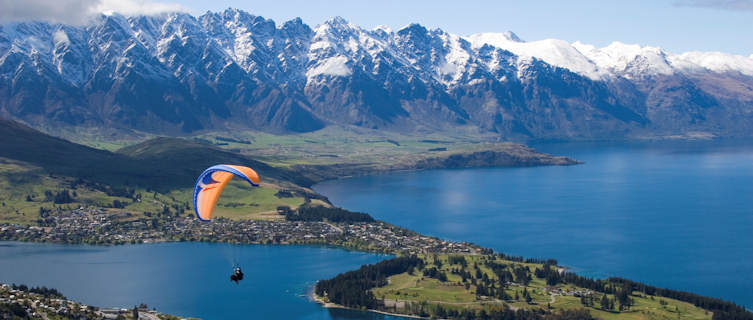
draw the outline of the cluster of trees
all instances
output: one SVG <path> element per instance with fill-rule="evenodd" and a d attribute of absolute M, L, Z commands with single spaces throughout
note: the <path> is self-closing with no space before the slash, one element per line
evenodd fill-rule
<path fill-rule="evenodd" d="M 714 312 L 713 319 L 750 320 L 753 320 L 753 313 L 749 312 L 743 307 L 730 302 L 715 298 L 707 297 L 692 293 L 676 290 L 660 288 L 622 278 L 613 277 L 606 280 L 624 288 L 630 288 L 634 291 L 639 291 L 648 295 L 652 295 L 674 299 L 690 303 L 696 306 Z"/>
<path fill-rule="evenodd" d="M 117 200 L 113 200 L 111 207 L 114 208 L 126 208 L 124 207 L 128 205 L 128 202 L 126 201 L 122 201 L 115 199 Z"/>
<path fill-rule="evenodd" d="M 15 302 L 11 303 L 0 303 L 0 319 L 28 319 L 30 318 L 27 312 L 25 307 L 18 303 Z"/>
<path fill-rule="evenodd" d="M 526 267 L 518 265 L 517 265 L 512 268 L 512 272 L 515 278 L 514 282 L 527 286 L 530 282 L 532 279 L 531 275 L 531 271 Z"/>
<path fill-rule="evenodd" d="M 476 296 L 483 296 L 494 297 L 498 299 L 506 300 L 510 300 L 511 298 L 504 289 L 506 288 L 502 285 L 498 286 L 497 287 L 493 281 L 481 281 L 476 284 Z"/>
<path fill-rule="evenodd" d="M 548 286 L 553 286 L 561 282 L 562 282 L 562 277 L 561 273 L 557 270 L 556 266 L 553 266 L 547 263 L 548 264 L 544 264 L 542 268 L 536 268 L 534 273 L 537 278 L 545 279 Z"/>
<path fill-rule="evenodd" d="M 464 283 L 470 279 L 475 282 L 475 280 L 472 274 L 468 271 L 464 269 L 453 268 L 449 271 L 453 274 L 459 275 L 462 279 L 463 284 Z"/>
<path fill-rule="evenodd" d="M 472 319 L 493 320 L 594 320 L 588 310 L 582 309 L 563 310 L 554 313 L 541 309 L 530 310 L 520 309 L 514 311 L 506 307 L 491 307 L 479 310 L 469 309 L 465 309 L 459 310 L 455 308 L 447 307 L 437 304 L 429 304 L 425 302 L 410 303 L 403 312 L 429 318 L 452 319 L 468 320 Z"/>
<path fill-rule="evenodd" d="M 545 263 L 543 268 L 539 268 L 534 272 L 537 277 L 546 279 L 548 285 L 555 285 L 559 283 L 566 283 L 608 294 L 614 294 L 619 310 L 629 309 L 632 304 L 631 294 L 635 291 L 650 295 L 669 298 L 690 303 L 698 307 L 714 312 L 714 319 L 753 320 L 753 313 L 749 312 L 744 308 L 733 303 L 716 298 L 707 297 L 692 293 L 681 291 L 656 287 L 626 279 L 614 277 L 603 280 L 598 280 L 581 276 L 571 272 L 559 273 L 554 264 Z M 614 302 L 612 302 L 607 310 L 614 309 Z"/>
<path fill-rule="evenodd" d="M 374 220 L 371 216 L 365 213 L 353 212 L 341 208 L 318 206 L 302 206 L 294 213 L 285 214 L 286 220 L 291 221 L 327 221 L 339 223 L 340 222 L 373 222 Z"/>
<path fill-rule="evenodd" d="M 135 189 L 130 188 L 126 187 L 116 186 L 111 186 L 106 186 L 98 188 L 109 196 L 114 196 L 118 197 L 129 198 L 135 200 L 141 197 L 141 195 L 135 193 Z"/>
<path fill-rule="evenodd" d="M 505 284 L 508 282 L 514 282 L 515 278 L 512 273 L 508 269 L 506 264 L 494 262 L 495 261 L 487 261 L 484 265 L 488 268 L 494 273 L 499 280 L 501 284 Z"/>
<path fill-rule="evenodd" d="M 406 272 L 416 267 L 422 268 L 424 262 L 420 259 L 414 256 L 408 257 L 400 257 L 383 261 L 373 265 L 364 265 L 360 269 L 341 274 L 332 279 L 318 281 L 315 287 L 315 294 L 326 297 L 333 302 L 348 307 L 373 309 L 377 307 L 377 301 L 371 291 L 374 288 L 386 285 L 389 276 Z"/>
<path fill-rule="evenodd" d="M 423 270 L 423 272 L 424 276 L 437 279 L 442 282 L 446 282 L 447 280 L 447 276 L 445 272 L 441 271 L 434 267 L 430 268 L 428 268 Z"/>
<path fill-rule="evenodd" d="M 609 299 L 608 295 L 604 294 L 601 299 L 600 304 L 602 309 L 605 310 L 612 310 L 614 307 L 614 301 L 610 299 Z"/>
<path fill-rule="evenodd" d="M 78 195 L 76 191 L 65 189 L 65 190 L 54 192 L 50 190 L 44 191 L 45 201 L 51 201 L 56 204 L 62 204 L 73 203 Z M 140 193 L 135 193 L 135 189 L 131 189 L 126 187 L 97 186 L 97 190 L 104 191 L 107 195 L 128 198 L 137 201 L 142 198 Z M 130 203 L 126 201 L 114 200 L 113 201 L 110 207 L 115 208 L 123 208 Z M 25 200 L 28 202 L 34 201 L 35 196 L 27 193 Z M 74 188 L 80 183 L 77 182 L 73 182 Z"/>
<path fill-rule="evenodd" d="M 463 267 L 467 267 L 467 261 L 464 256 L 460 256 L 452 255 L 448 257 L 448 263 L 452 265 L 458 264 L 462 266 Z"/>
<path fill-rule="evenodd" d="M 214 138 L 219 141 L 230 142 L 250 145 L 251 143 L 252 142 L 248 140 L 236 139 L 227 137 L 217 136 Z"/>
<path fill-rule="evenodd" d="M 73 195 L 67 190 L 65 190 L 53 193 L 52 191 L 46 189 L 45 193 L 45 197 L 46 201 L 52 201 L 56 204 L 62 204 L 71 203 L 74 201 L 73 197 L 77 196 L 75 191 L 73 191 Z M 27 195 L 27 201 L 31 201 L 31 197 Z"/>
<path fill-rule="evenodd" d="M 495 257 L 503 260 L 507 260 L 515 262 L 529 263 L 534 264 L 544 264 L 557 265 L 558 261 L 555 259 L 547 258 L 549 259 L 531 258 L 525 258 L 521 256 L 513 256 L 507 255 L 503 253 L 491 253 L 487 252 L 483 254 L 489 254 L 493 258 Z"/>

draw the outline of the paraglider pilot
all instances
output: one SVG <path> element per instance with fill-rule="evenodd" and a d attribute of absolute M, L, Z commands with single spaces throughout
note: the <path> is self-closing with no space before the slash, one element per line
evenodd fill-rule
<path fill-rule="evenodd" d="M 230 276 L 230 280 L 235 282 L 237 285 L 239 281 L 243 280 L 243 276 L 244 276 L 243 272 L 242 272 L 240 267 L 236 267 L 234 270 L 233 274 Z"/>
<path fill-rule="evenodd" d="M 239 177 L 248 182 L 254 187 L 258 187 L 260 182 L 258 174 L 252 169 L 247 167 L 235 165 L 224 165 L 220 164 L 207 168 L 198 178 L 194 187 L 193 200 L 195 212 L 198 219 L 206 222 L 211 220 L 213 210 L 223 190 L 230 180 L 235 176 Z M 235 267 L 229 279 L 237 284 L 243 279 L 244 275 L 240 267 Z"/>

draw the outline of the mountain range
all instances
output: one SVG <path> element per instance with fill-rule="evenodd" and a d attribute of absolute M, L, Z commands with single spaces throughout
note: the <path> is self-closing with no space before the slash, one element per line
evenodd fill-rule
<path fill-rule="evenodd" d="M 170 135 L 180 135 L 211 130 L 246 129 L 283 133 L 315 131 L 329 125 L 352 126 L 401 132 L 475 132 L 494 135 L 506 140 L 554 139 L 624 139 L 673 136 L 746 137 L 753 135 L 753 58 L 709 51 L 670 54 L 660 48 L 614 43 L 604 48 L 552 39 L 526 42 L 511 32 L 461 36 L 415 24 L 394 31 L 382 26 L 368 31 L 337 16 L 313 28 L 296 19 L 280 24 L 235 8 L 196 16 L 180 13 L 143 16 L 101 15 L 82 27 L 41 21 L 0 24 L 0 115 L 40 128 L 103 127 Z"/>

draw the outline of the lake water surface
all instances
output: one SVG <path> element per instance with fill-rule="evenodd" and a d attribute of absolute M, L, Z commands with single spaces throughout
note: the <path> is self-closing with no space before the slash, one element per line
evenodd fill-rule
<path fill-rule="evenodd" d="M 579 166 L 438 170 L 359 177 L 321 183 L 315 186 L 315 190 L 327 196 L 334 204 L 353 210 L 367 212 L 379 219 L 423 233 L 459 241 L 470 241 L 509 254 L 556 259 L 580 274 L 595 277 L 621 276 L 659 286 L 691 291 L 722 298 L 753 308 L 753 142 L 710 141 L 706 142 L 670 142 L 615 144 L 604 143 L 544 144 L 533 146 L 542 151 L 572 157 L 587 163 Z"/>
<path fill-rule="evenodd" d="M 331 248 L 310 246 L 269 246 L 259 245 L 233 246 L 225 244 L 191 243 L 173 243 L 113 246 L 60 245 L 32 243 L 0 242 L 0 283 L 22 283 L 33 286 L 46 286 L 56 288 L 69 298 L 99 307 L 131 307 L 142 302 L 163 312 L 205 319 L 345 319 L 351 320 L 397 319 L 371 313 L 338 309 L 326 309 L 305 297 L 316 280 L 333 277 L 339 273 L 358 268 L 363 264 L 374 263 L 390 257 Z M 247 278 L 237 285 L 229 281 L 232 266 L 230 261 L 238 259 Z"/>

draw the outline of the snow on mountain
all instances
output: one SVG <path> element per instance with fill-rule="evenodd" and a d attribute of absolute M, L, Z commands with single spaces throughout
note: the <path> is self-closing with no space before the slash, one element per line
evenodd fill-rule
<path fill-rule="evenodd" d="M 474 48 L 479 48 L 486 44 L 509 51 L 521 57 L 533 57 L 554 65 L 588 77 L 594 80 L 599 80 L 608 77 L 620 76 L 628 78 L 639 78 L 655 75 L 669 75 L 679 72 L 693 72 L 706 71 L 720 73 L 735 71 L 749 76 L 753 75 L 753 55 L 747 57 L 717 52 L 690 52 L 679 54 L 670 54 L 658 47 L 644 46 L 614 42 L 605 47 L 600 48 L 577 41 L 571 44 L 565 41 L 553 39 L 549 39 L 527 42 L 523 42 L 512 33 L 481 33 L 471 35 L 465 38 L 471 42 Z"/>
<path fill-rule="evenodd" d="M 573 47 L 580 52 L 590 60 L 604 73 L 622 75 L 629 78 L 650 75 L 665 74 L 673 74 L 674 70 L 667 60 L 667 54 L 660 48 L 645 46 L 624 44 L 620 42 L 614 42 L 608 46 L 603 48 L 599 48 L 579 42 L 574 42 Z"/>
<path fill-rule="evenodd" d="M 718 73 L 733 72 L 739 72 L 749 76 L 753 76 L 753 55 L 749 57 L 718 52 L 689 52 L 669 57 L 673 66 L 687 71 L 696 72 L 710 71 Z"/>
<path fill-rule="evenodd" d="M 475 34 L 465 37 L 413 23 L 396 31 L 382 25 L 368 31 L 338 16 L 312 28 L 297 18 L 280 24 L 241 10 L 231 9 L 194 16 L 184 13 L 168 13 L 146 16 L 101 15 L 84 27 L 42 22 L 0 24 L 0 114 L 30 121 L 49 118 L 75 124 L 90 120 L 156 131 L 175 130 L 188 132 L 218 126 L 236 119 L 245 125 L 279 131 L 312 131 L 332 122 L 376 128 L 387 126 L 435 126 L 474 125 L 503 134 L 551 138 L 608 134 L 613 131 L 649 130 L 632 124 L 660 123 L 666 131 L 698 124 L 698 130 L 728 126 L 744 134 L 748 124 L 723 118 L 737 119 L 735 107 L 753 99 L 753 92 L 747 89 L 753 78 L 753 58 L 716 52 L 691 52 L 673 55 L 659 48 L 615 42 L 602 48 L 578 42 L 549 39 L 525 42 L 512 32 Z M 720 104 L 714 97 L 725 91 L 724 99 L 739 99 L 723 112 L 708 113 Z"/>
<path fill-rule="evenodd" d="M 312 78 L 319 75 L 327 75 L 344 77 L 349 75 L 352 73 L 351 69 L 347 66 L 348 58 L 341 56 L 336 56 L 338 57 L 329 58 L 318 62 L 313 68 L 309 69 L 306 73 L 307 77 Z"/>
<path fill-rule="evenodd" d="M 533 57 L 544 61 L 549 64 L 567 69 L 571 71 L 588 77 L 592 79 L 600 79 L 602 74 L 596 65 L 587 57 L 569 43 L 563 40 L 549 39 L 528 42 L 524 42 L 512 33 L 480 33 L 471 35 L 465 38 L 472 44 L 474 48 L 479 48 L 486 44 L 507 50 L 521 57 Z"/>

